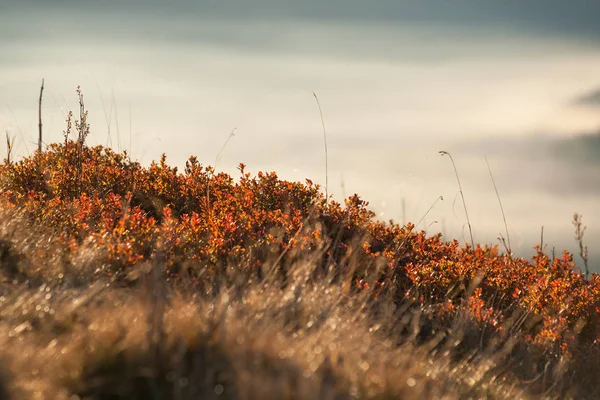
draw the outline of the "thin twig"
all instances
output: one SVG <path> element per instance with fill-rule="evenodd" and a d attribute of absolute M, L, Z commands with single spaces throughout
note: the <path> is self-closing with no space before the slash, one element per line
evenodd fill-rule
<path fill-rule="evenodd" d="M 77 142 L 78 148 L 77 173 L 78 191 L 78 195 L 81 195 L 83 161 L 84 147 L 85 141 L 90 131 L 90 127 L 87 121 L 88 113 L 85 108 L 83 91 L 79 85 L 76 91 L 77 92 L 80 110 L 79 121 L 76 121 L 75 124 L 78 134 Z"/>
<path fill-rule="evenodd" d="M 319 111 L 322 124 L 322 128 L 324 137 L 325 161 L 325 168 L 326 182 L 325 187 L 326 201 L 328 201 L 328 155 L 327 142 L 327 138 L 324 120 L 323 114 L 319 99 L 315 92 L 313 92 L 313 95 L 317 103 L 317 104 Z"/>
<path fill-rule="evenodd" d="M 44 79 L 42 79 L 42 81 L 40 91 L 38 107 L 38 128 L 39 132 L 38 141 L 38 150 L 41 154 L 42 150 L 42 101 L 44 86 Z"/>
<path fill-rule="evenodd" d="M 217 154 L 217 156 L 216 156 L 213 168 L 217 169 L 216 168 L 216 166 L 220 158 L 222 153 L 226 147 L 231 138 L 235 136 L 235 131 L 236 133 L 237 128 L 234 127 L 227 138 L 220 150 Z"/>
<path fill-rule="evenodd" d="M 439 152 L 442 156 L 444 155 L 448 155 L 453 165 L 459 188 L 459 192 L 461 196 L 462 200 L 469 229 L 472 247 L 473 248 L 475 248 L 471 225 L 469 217 L 463 192 L 456 166 L 454 161 L 453 158 L 449 152 L 445 151 L 439 151 Z"/>
<path fill-rule="evenodd" d="M 506 236 L 508 244 L 508 248 L 507 249 L 509 253 L 509 255 L 512 255 L 512 251 L 510 238 L 506 219 L 505 214 L 499 193 L 488 161 L 487 156 L 484 156 L 489 173 L 494 187 L 495 191 L 500 207 L 502 214 L 504 224 L 505 228 Z"/>
<path fill-rule="evenodd" d="M 582 215 L 575 213 L 573 217 L 573 224 L 575 228 L 575 238 L 579 246 L 579 253 L 583 261 L 585 268 L 585 278 L 588 279 L 589 277 L 588 254 L 588 247 L 583 245 L 583 240 L 584 234 L 587 228 L 587 227 L 583 226 L 582 219 Z"/>

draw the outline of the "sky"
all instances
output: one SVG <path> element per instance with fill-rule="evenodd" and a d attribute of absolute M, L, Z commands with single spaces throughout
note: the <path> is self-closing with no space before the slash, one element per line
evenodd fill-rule
<path fill-rule="evenodd" d="M 600 26 L 600 2 L 545 0 L 484 2 L 473 0 L 378 1 L 340 0 L 318 1 L 249 0 L 191 1 L 124 0 L 68 1 L 0 0 L 0 129 L 14 135 L 18 156 L 30 155 L 37 146 L 37 101 L 41 80 L 45 80 L 43 107 L 44 142 L 62 141 L 67 110 L 77 111 L 76 87 L 81 86 L 90 115 L 90 142 L 128 151 L 144 165 L 166 153 L 170 163 L 182 166 L 190 155 L 237 177 L 236 166 L 242 161 L 250 172 L 275 171 L 284 179 L 303 181 L 306 177 L 325 186 L 325 156 L 321 120 L 313 92 L 319 97 L 327 133 L 329 191 L 338 201 L 356 192 L 369 203 L 380 219 L 419 223 L 418 228 L 468 242 L 465 214 L 451 160 L 438 151 L 449 151 L 455 161 L 476 243 L 497 244 L 499 234 L 506 236 L 498 196 L 505 211 L 513 252 L 529 258 L 543 231 L 548 250 L 577 252 L 572 221 L 575 211 L 583 215 L 592 268 L 600 272 Z M 235 136 L 219 152 L 233 130 Z"/>

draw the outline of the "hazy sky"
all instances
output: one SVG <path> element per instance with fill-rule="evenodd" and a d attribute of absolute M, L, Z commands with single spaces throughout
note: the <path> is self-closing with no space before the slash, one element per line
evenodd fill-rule
<path fill-rule="evenodd" d="M 338 200 L 357 191 L 383 219 L 419 221 L 439 196 L 443 196 L 419 226 L 466 240 L 465 218 L 450 160 L 437 154 L 439 150 L 450 150 L 457 164 L 476 242 L 497 243 L 498 234 L 504 231 L 500 210 L 484 157 L 489 161 L 504 206 L 514 247 L 520 255 L 529 256 L 544 224 L 545 243 L 575 251 L 571 219 L 574 212 L 583 213 L 591 261 L 600 268 L 600 2 L 551 0 L 519 2 L 467 0 L 403 1 L 316 0 L 294 1 L 259 0 L 211 1 L 18 1 L 0 0 L 0 128 L 14 133 L 20 156 L 34 151 L 37 134 L 37 98 L 42 77 L 46 83 L 43 114 L 45 142 L 61 141 L 67 109 L 76 110 L 76 86 L 83 88 L 92 126 L 90 141 L 132 151 L 134 157 L 147 164 L 165 151 L 173 164 L 180 165 L 192 154 L 211 166 L 232 129 L 238 129 L 220 157 L 217 168 L 236 175 L 235 166 L 243 161 L 251 171 L 274 170 L 287 179 L 325 182 L 323 138 L 318 110 L 312 92 L 316 92 L 322 105 L 328 136 L 330 190 Z"/>

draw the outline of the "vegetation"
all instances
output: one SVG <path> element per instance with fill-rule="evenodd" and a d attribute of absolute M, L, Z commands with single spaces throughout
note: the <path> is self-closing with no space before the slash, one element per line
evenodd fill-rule
<path fill-rule="evenodd" d="M 587 280 L 567 252 L 552 260 L 539 245 L 530 261 L 499 252 L 498 247 L 463 245 L 415 230 L 415 225 L 376 221 L 366 202 L 355 194 L 340 204 L 321 195 L 318 184 L 283 181 L 274 173 L 249 174 L 241 163 L 237 181 L 190 156 L 182 173 L 167 164 L 166 156 L 146 167 L 108 148 L 84 145 L 89 128 L 84 112 L 75 124 L 77 140 L 70 140 L 71 116 L 64 140 L 17 162 L 5 158 L 0 171 L 0 399 L 145 399 L 272 398 L 289 399 L 484 398 L 598 398 L 600 390 L 595 373 L 600 366 L 600 276 L 593 274 Z"/>

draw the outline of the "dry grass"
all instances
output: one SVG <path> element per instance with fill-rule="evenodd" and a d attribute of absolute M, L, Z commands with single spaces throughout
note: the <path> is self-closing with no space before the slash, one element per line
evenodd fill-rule
<path fill-rule="evenodd" d="M 393 295 L 375 299 L 367 289 L 359 294 L 352 291 L 344 278 L 317 272 L 309 256 L 289 266 L 285 280 L 276 273 L 261 281 L 238 271 L 235 277 L 225 270 L 222 279 L 213 278 L 205 290 L 198 291 L 184 285 L 167 287 L 154 268 L 142 267 L 136 280 L 128 286 L 94 277 L 95 253 L 91 246 L 78 257 L 76 265 L 66 265 L 61 258 L 61 249 L 54 246 L 51 238 L 8 213 L 0 221 L 2 287 L 0 297 L 0 398 L 7 399 L 364 399 L 445 399 L 468 398 L 509 399 L 537 397 L 572 397 L 576 393 L 557 386 L 565 373 L 556 370 L 525 384 L 515 373 L 526 365 L 510 337 L 497 341 L 485 339 L 485 332 L 465 315 L 445 325 L 435 320 L 426 305 L 398 304 Z"/>

